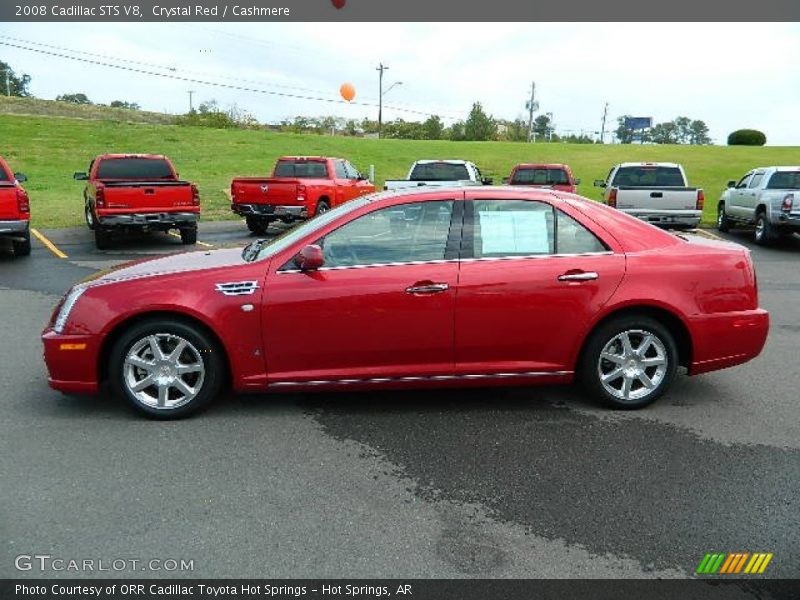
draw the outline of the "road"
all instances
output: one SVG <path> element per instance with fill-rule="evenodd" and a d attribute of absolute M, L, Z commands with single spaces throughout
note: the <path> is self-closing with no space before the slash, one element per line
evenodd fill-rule
<path fill-rule="evenodd" d="M 115 399 L 64 396 L 47 388 L 38 335 L 61 293 L 77 280 L 127 259 L 183 249 L 178 240 L 162 234 L 120 243 L 113 251 L 97 252 L 85 230 L 42 231 L 68 256 L 60 259 L 35 240 L 31 258 L 15 259 L 0 249 L 0 337 L 6 341 L 0 372 L 0 577 L 151 576 L 239 577 L 601 577 L 690 577 L 706 552 L 774 552 L 768 575 L 800 578 L 800 414 L 796 362 L 800 324 L 800 238 L 769 249 L 754 247 L 745 231 L 724 236 L 752 248 L 763 306 L 772 312 L 772 329 L 763 356 L 741 367 L 694 378 L 681 377 L 669 394 L 647 410 L 624 414 L 598 408 L 571 388 L 332 394 L 228 396 L 197 417 L 177 422 L 145 421 Z M 101 573 L 14 570 L 14 556 L 41 553 L 65 559 L 182 559 L 194 561 L 192 572 L 132 571 Z M 241 223 L 204 224 L 199 239 L 210 246 L 245 243 L 250 237 Z"/>

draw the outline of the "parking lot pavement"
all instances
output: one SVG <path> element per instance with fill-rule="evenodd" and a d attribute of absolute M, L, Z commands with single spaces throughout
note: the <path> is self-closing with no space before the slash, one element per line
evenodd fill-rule
<path fill-rule="evenodd" d="M 690 577 L 706 552 L 774 552 L 768 575 L 800 578 L 800 528 L 800 410 L 797 406 L 798 376 L 792 366 L 800 330 L 800 239 L 769 249 L 752 246 L 763 306 L 771 311 L 772 329 L 763 355 L 744 366 L 695 378 L 682 378 L 668 395 L 646 410 L 624 414 L 598 408 L 570 388 L 333 394 L 228 396 L 194 419 L 165 423 L 142 420 L 117 399 L 66 397 L 47 388 L 38 335 L 59 295 L 73 282 L 106 265 L 156 251 L 183 251 L 179 243 L 160 238 L 99 254 L 80 234 L 46 232 L 64 246 L 68 259 L 58 259 L 37 244 L 30 259 L 0 258 L 0 337 L 9 341 L 0 364 L 0 577 L 44 575 L 13 570 L 13 556 L 38 552 L 66 558 L 181 558 L 194 560 L 193 577 Z M 250 236 L 229 224 L 199 235 L 209 243 L 244 243 Z M 124 572 L 110 575 L 184 576 L 188 573 Z M 734 232 L 724 237 L 752 247 L 747 233 Z M 46 576 L 77 576 L 81 573 L 49 572 Z"/>

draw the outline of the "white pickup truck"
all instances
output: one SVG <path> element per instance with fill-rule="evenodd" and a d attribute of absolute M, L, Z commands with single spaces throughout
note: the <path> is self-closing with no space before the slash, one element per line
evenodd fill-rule
<path fill-rule="evenodd" d="M 736 225 L 755 226 L 754 238 L 758 244 L 767 244 L 776 241 L 783 236 L 789 236 L 796 232 L 800 232 L 800 166 L 792 166 L 780 167 L 773 166 L 756 168 L 746 173 L 738 182 L 734 180 L 730 181 L 719 202 L 717 225 L 719 230 L 724 232 Z"/>
<path fill-rule="evenodd" d="M 402 180 L 387 180 L 384 184 L 384 190 L 393 190 L 413 187 L 428 186 L 444 187 L 463 186 L 491 185 L 492 179 L 483 177 L 477 166 L 472 162 L 461 160 L 419 160 L 412 164 L 406 179 Z"/>
<path fill-rule="evenodd" d="M 649 162 L 631 162 L 618 164 L 611 169 L 606 180 L 595 180 L 593 185 L 604 188 L 604 199 L 607 204 L 642 220 L 661 226 L 697 227 L 701 218 L 704 199 L 703 189 L 689 187 L 683 167 L 675 163 Z"/>

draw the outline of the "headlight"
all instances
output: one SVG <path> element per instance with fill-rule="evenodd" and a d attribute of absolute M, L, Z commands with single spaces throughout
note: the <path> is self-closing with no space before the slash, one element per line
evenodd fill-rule
<path fill-rule="evenodd" d="M 64 300 L 54 324 L 53 329 L 56 333 L 62 333 L 64 329 L 71 311 L 79 298 L 87 288 L 83 286 L 76 286 L 71 289 Z"/>

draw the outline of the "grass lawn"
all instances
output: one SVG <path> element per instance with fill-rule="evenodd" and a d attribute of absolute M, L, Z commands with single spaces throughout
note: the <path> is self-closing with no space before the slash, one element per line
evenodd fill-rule
<path fill-rule="evenodd" d="M 161 153 L 171 157 L 182 178 L 196 182 L 200 188 L 204 220 L 233 219 L 225 193 L 233 176 L 264 176 L 269 174 L 276 158 L 285 154 L 342 156 L 349 159 L 365 173 L 373 163 L 379 188 L 385 179 L 404 178 L 413 160 L 425 158 L 459 158 L 475 161 L 486 176 L 492 176 L 498 184 L 518 162 L 564 162 L 570 164 L 582 182 L 579 192 L 587 198 L 600 198 L 600 189 L 592 187 L 592 180 L 604 178 L 614 164 L 624 161 L 667 161 L 683 163 L 692 185 L 702 187 L 707 195 L 703 222 L 712 223 L 715 218 L 717 201 L 726 181 L 740 177 L 745 171 L 757 166 L 780 164 L 800 164 L 800 147 L 775 147 L 675 146 L 532 144 L 496 142 L 471 142 L 384 140 L 279 133 L 251 130 L 220 130 L 197 127 L 46 116 L 4 115 L 0 116 L 0 154 L 6 158 L 13 170 L 25 172 L 29 179 L 25 188 L 30 192 L 34 227 L 57 227 L 83 224 L 82 183 L 72 180 L 73 171 L 85 171 L 92 156 L 108 152 Z"/>

